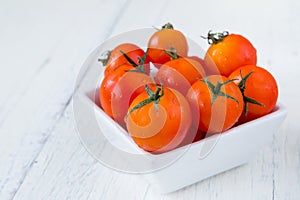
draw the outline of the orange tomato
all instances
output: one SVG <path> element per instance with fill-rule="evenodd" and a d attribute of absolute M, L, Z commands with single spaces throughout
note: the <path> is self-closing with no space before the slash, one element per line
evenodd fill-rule
<path fill-rule="evenodd" d="M 127 64 L 122 66 L 115 70 L 107 76 L 106 75 L 101 83 L 100 90 L 100 102 L 103 109 L 109 116 L 122 126 L 125 127 L 125 123 L 124 118 L 126 116 L 128 108 L 133 99 L 139 94 L 144 91 L 145 84 L 152 84 L 154 83 L 153 79 L 149 76 L 143 73 L 135 72 L 126 72 L 129 70 L 136 70 L 133 66 Z"/>
<path fill-rule="evenodd" d="M 237 69 L 228 77 L 231 79 L 237 79 L 235 82 L 240 88 L 244 96 L 245 106 L 244 114 L 241 116 L 240 121 L 245 122 L 252 120 L 267 114 L 271 112 L 275 106 L 277 101 L 278 95 L 278 89 L 276 81 L 272 74 L 265 69 L 254 65 L 247 65 L 249 66 L 244 66 Z"/>
<path fill-rule="evenodd" d="M 176 90 L 167 87 L 159 86 L 153 86 L 151 87 L 147 87 L 146 91 L 137 96 L 133 101 L 128 110 L 129 112 L 126 119 L 127 128 L 134 141 L 138 146 L 146 151 L 154 153 L 160 153 L 169 151 L 179 146 L 185 138 L 188 133 L 191 123 L 192 118 L 189 105 L 184 96 Z"/>
<path fill-rule="evenodd" d="M 232 72 L 239 67 L 246 65 L 256 65 L 257 59 L 256 50 L 250 42 L 250 41 L 241 35 L 235 34 L 228 34 L 228 32 L 220 33 L 214 33 L 208 32 L 208 38 L 211 44 L 205 55 L 205 61 L 207 68 L 207 74 L 220 74 L 224 76 L 229 76 L 231 72 Z"/>
<path fill-rule="evenodd" d="M 170 56 L 166 54 L 165 50 L 175 50 L 177 54 L 181 57 L 186 57 L 188 52 L 188 46 L 187 41 L 185 37 L 182 32 L 173 29 L 173 26 L 169 23 L 167 23 L 167 24 L 163 26 L 161 30 L 156 31 L 151 37 L 148 42 L 148 51 L 149 49 L 148 55 L 151 62 L 159 69 L 160 65 L 165 63 L 171 60 Z"/>
<path fill-rule="evenodd" d="M 218 133 L 223 132 L 227 130 L 233 126 L 238 120 L 243 110 L 244 105 L 242 93 L 234 82 L 223 76 L 217 75 L 211 75 L 202 80 L 196 81 L 192 86 L 188 92 L 186 96 L 187 99 L 190 104 L 193 115 L 194 122 L 194 126 L 198 126 L 199 130 L 204 132 L 211 133 Z"/>
<path fill-rule="evenodd" d="M 177 58 L 166 63 L 161 66 L 156 75 L 156 81 L 159 85 L 160 82 L 165 86 L 176 89 L 184 95 L 186 95 L 186 94 L 188 90 L 195 81 L 204 77 L 205 73 L 203 68 L 201 64 L 197 61 L 193 59 L 189 58 Z"/>
<path fill-rule="evenodd" d="M 145 53 L 141 48 L 134 44 L 130 43 L 122 43 L 114 48 L 112 51 L 110 51 L 107 59 L 98 59 L 106 66 L 105 68 L 104 75 L 106 76 L 116 69 L 117 68 L 125 64 L 131 64 L 126 57 L 122 54 L 125 53 L 132 61 L 134 66 L 138 66 L 139 64 L 139 58 L 143 57 Z M 146 58 L 143 64 L 144 64 L 145 70 L 148 75 L 150 71 L 150 67 L 148 58 Z"/>

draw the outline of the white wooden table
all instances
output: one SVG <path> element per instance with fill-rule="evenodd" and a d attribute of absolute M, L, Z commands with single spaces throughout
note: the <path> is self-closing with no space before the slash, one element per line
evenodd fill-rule
<path fill-rule="evenodd" d="M 300 50 L 300 1 L 295 0 L 235 1 L 194 1 L 167 0 L 163 1 L 89 0 L 48 0 L 44 1 L 32 0 L 25 1 L 17 0 L 1 0 L 0 5 L 0 199 L 144 199 L 300 199 L 300 122 L 299 102 Z M 76 78 L 82 64 L 91 51 L 106 39 L 113 35 L 134 29 L 155 26 L 160 26 L 169 21 L 178 29 L 194 37 L 206 34 L 209 29 L 218 31 L 223 30 L 244 34 L 254 43 L 258 51 L 258 63 L 271 71 L 278 80 L 280 88 L 280 99 L 288 108 L 289 112 L 286 120 L 274 137 L 272 144 L 267 146 L 248 164 L 213 177 L 168 195 L 159 195 L 139 176 L 120 173 L 104 167 L 91 157 L 82 145 L 76 133 L 72 116 L 72 95 L 74 91 Z M 203 40 L 201 45 L 206 45 Z"/>

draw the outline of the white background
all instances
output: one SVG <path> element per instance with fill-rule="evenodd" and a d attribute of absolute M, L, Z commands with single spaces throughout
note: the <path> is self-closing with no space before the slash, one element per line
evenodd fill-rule
<path fill-rule="evenodd" d="M 300 0 L 264 0 L 240 1 L 236 0 L 188 1 L 171 0 L 155 1 L 137 0 L 133 1 L 119 0 L 115 1 L 105 0 L 47 0 L 43 1 L 33 0 L 23 1 L 19 0 L 0 0 L 0 199 L 169 199 L 300 199 L 300 116 L 299 112 L 300 40 Z M 288 108 L 288 117 L 274 137 L 272 144 L 267 146 L 251 161 L 247 164 L 168 195 L 159 195 L 141 177 L 116 172 L 104 167 L 91 157 L 81 144 L 75 130 L 72 115 L 72 95 L 74 91 L 76 78 L 82 64 L 90 52 L 110 36 L 134 29 L 155 26 L 159 27 L 170 20 L 177 29 L 194 38 L 199 38 L 198 42 L 205 48 L 209 46 L 199 37 L 211 29 L 218 31 L 227 30 L 245 35 L 254 45 L 258 52 L 258 64 L 270 70 L 279 82 L 280 99 Z"/>

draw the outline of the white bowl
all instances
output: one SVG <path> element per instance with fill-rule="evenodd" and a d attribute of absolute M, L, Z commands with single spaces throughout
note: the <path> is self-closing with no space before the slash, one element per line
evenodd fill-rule
<path fill-rule="evenodd" d="M 145 173 L 144 177 L 161 193 L 167 193 L 172 192 L 220 173 L 243 164 L 252 159 L 262 147 L 272 142 L 273 136 L 276 133 L 286 116 L 287 111 L 283 104 L 279 102 L 273 112 L 260 118 L 233 128 L 221 134 L 211 136 L 202 140 L 160 155 L 155 155 L 155 157 L 177 157 L 174 162 L 167 166 L 149 173 Z M 112 132 L 114 136 L 110 138 L 110 142 L 114 143 L 118 147 L 127 152 L 141 154 L 145 153 L 136 146 L 130 138 L 124 136 L 124 130 L 112 120 L 97 106 L 91 105 L 95 112 L 98 123 L 102 130 L 107 130 L 106 134 Z M 90 98 L 86 98 L 89 103 L 93 103 Z M 182 156 L 177 156 L 182 154 Z"/>
<path fill-rule="evenodd" d="M 124 36 L 117 36 L 120 38 L 113 38 L 113 42 L 109 41 L 101 45 L 95 50 L 91 54 L 83 66 L 79 75 L 78 80 L 79 86 L 73 100 L 73 105 L 76 127 L 83 145 L 99 162 L 106 166 L 119 171 L 130 173 L 137 173 L 141 174 L 155 187 L 162 193 L 167 193 L 172 192 L 225 171 L 243 164 L 252 159 L 261 148 L 272 141 L 273 136 L 279 128 L 287 114 L 287 110 L 282 103 L 278 103 L 272 113 L 252 121 L 235 127 L 221 134 L 214 135 L 189 145 L 181 147 L 172 151 L 158 155 L 153 155 L 143 151 L 137 146 L 123 129 L 103 112 L 99 106 L 98 89 L 101 79 L 100 74 L 102 74 L 103 70 L 97 60 L 100 53 L 105 49 L 110 49 L 120 41 L 124 41 Z M 150 35 L 149 31 L 142 30 L 143 34 Z"/>

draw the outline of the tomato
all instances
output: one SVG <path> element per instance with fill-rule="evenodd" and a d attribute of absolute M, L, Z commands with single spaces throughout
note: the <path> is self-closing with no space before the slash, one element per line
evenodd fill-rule
<path fill-rule="evenodd" d="M 167 24 L 163 26 L 161 30 L 156 31 L 150 38 L 148 42 L 149 58 L 152 63 L 159 69 L 160 65 L 165 63 L 171 60 L 170 56 L 166 54 L 165 50 L 175 50 L 177 54 L 181 57 L 186 57 L 188 52 L 188 44 L 186 38 L 183 34 L 183 33 L 177 30 L 174 30 L 172 25 L 168 22 Z"/>
<path fill-rule="evenodd" d="M 128 110 L 129 112 L 126 119 L 126 123 L 129 134 L 131 135 L 134 141 L 138 146 L 146 151 L 154 153 L 160 153 L 169 151 L 179 146 L 185 138 L 188 133 L 192 119 L 190 108 L 188 103 L 183 95 L 174 89 L 162 86 L 155 86 L 149 87 L 147 86 L 145 91 L 136 97 L 133 101 Z"/>
<path fill-rule="evenodd" d="M 161 66 L 156 75 L 156 81 L 159 85 L 160 81 L 165 86 L 173 88 L 185 95 L 193 83 L 199 79 L 203 78 L 205 75 L 204 69 L 200 63 L 193 59 L 187 58 L 177 58 L 166 63 Z"/>
<path fill-rule="evenodd" d="M 141 48 L 134 44 L 130 43 L 122 43 L 114 48 L 112 51 L 110 51 L 107 59 L 99 59 L 106 67 L 104 73 L 105 77 L 106 76 L 114 70 L 124 64 L 130 64 L 130 63 L 123 54 L 124 53 L 133 61 L 132 65 L 138 66 L 139 64 L 139 58 L 143 57 L 145 53 Z M 146 73 L 149 74 L 150 70 L 149 61 L 147 57 L 144 62 L 145 65 L 144 65 Z"/>
<path fill-rule="evenodd" d="M 187 58 L 193 59 L 194 60 L 198 62 L 204 67 L 205 65 L 204 59 L 201 58 L 197 56 L 188 56 Z"/>
<path fill-rule="evenodd" d="M 194 59 L 195 60 L 201 64 L 205 72 L 206 76 L 211 75 L 218 74 L 220 73 L 216 73 L 212 68 L 207 66 L 204 59 L 201 58 L 197 56 L 189 56 L 188 58 Z"/>
<path fill-rule="evenodd" d="M 214 33 L 208 32 L 208 40 L 212 43 L 207 51 L 204 59 L 208 69 L 207 74 L 220 74 L 225 76 L 229 76 L 231 72 L 232 72 L 239 67 L 246 65 L 256 65 L 257 59 L 256 50 L 250 42 L 250 41 L 241 35 L 235 34 L 228 34 L 228 32 L 218 33 Z"/>
<path fill-rule="evenodd" d="M 109 116 L 122 126 L 125 127 L 125 123 L 124 118 L 126 116 L 128 108 L 133 99 L 140 93 L 144 91 L 145 84 L 153 84 L 154 82 L 152 78 L 147 75 L 143 73 L 135 72 L 126 72 L 129 70 L 136 70 L 133 66 L 127 64 L 121 66 L 116 70 L 107 76 L 105 76 L 101 84 L 100 89 L 100 102 L 103 109 Z"/>
<path fill-rule="evenodd" d="M 235 82 L 240 88 L 244 96 L 245 106 L 244 114 L 241 117 L 240 122 L 246 122 L 252 120 L 267 114 L 271 112 L 274 108 L 276 104 L 278 96 L 278 87 L 275 79 L 270 72 L 260 67 L 253 65 L 247 65 L 249 66 L 244 66 L 237 69 L 228 77 L 231 79 L 237 79 Z"/>
<path fill-rule="evenodd" d="M 197 142 L 205 138 L 206 135 L 205 132 L 203 132 L 199 130 L 196 132 L 196 134 L 194 138 L 193 142 Z"/>
<path fill-rule="evenodd" d="M 192 143 L 197 142 L 205 138 L 206 134 L 205 132 L 199 130 L 198 127 L 199 126 L 195 126 L 192 124 L 187 135 L 183 141 L 180 146 L 183 146 L 188 145 Z M 195 117 L 193 116 L 192 116 L 193 118 Z"/>
<path fill-rule="evenodd" d="M 223 132 L 227 130 L 233 126 L 238 120 L 243 110 L 244 106 L 243 97 L 241 92 L 235 83 L 227 78 L 223 76 L 219 75 L 211 75 L 202 80 L 200 80 L 194 83 L 188 92 L 186 96 L 187 99 L 190 104 L 193 115 L 194 120 L 193 122 L 194 126 L 198 126 L 199 130 L 204 132 L 211 133 L 218 133 Z"/>

